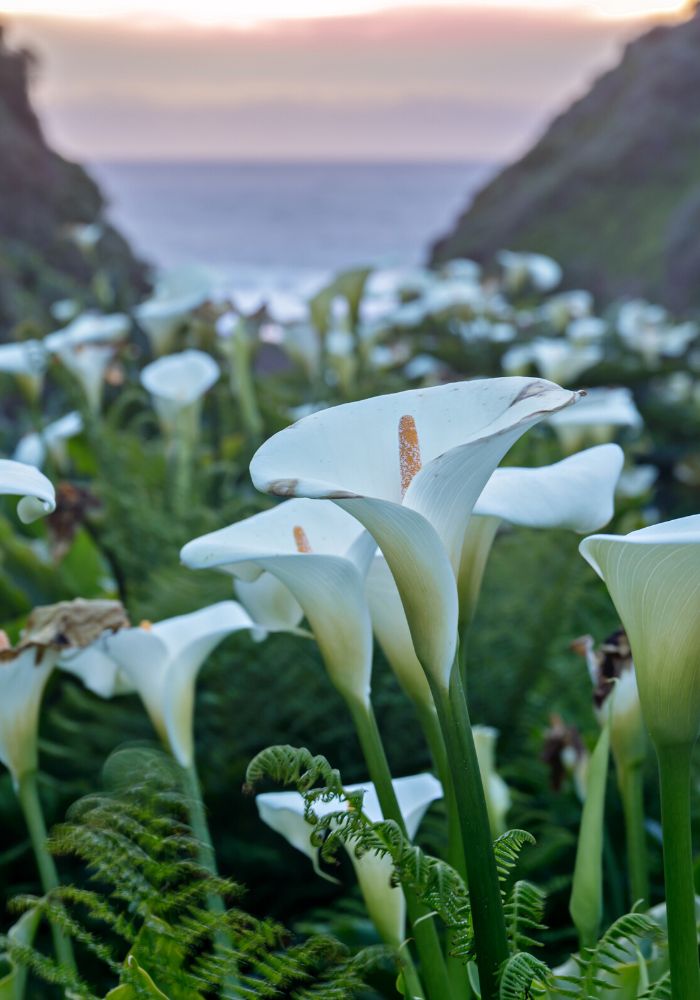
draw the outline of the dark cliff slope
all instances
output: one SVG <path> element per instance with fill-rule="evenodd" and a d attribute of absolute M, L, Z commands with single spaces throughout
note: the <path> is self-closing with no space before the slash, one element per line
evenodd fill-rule
<path fill-rule="evenodd" d="M 700 7 L 693 18 L 679 25 L 658 27 L 627 46 L 621 64 L 598 80 L 586 95 L 558 118 L 526 156 L 503 171 L 481 191 L 450 233 L 433 247 L 433 262 L 464 255 L 486 261 L 500 248 L 540 251 L 551 255 L 563 264 L 567 285 L 586 285 L 605 300 L 641 293 L 678 309 L 700 306 Z"/>
<path fill-rule="evenodd" d="M 127 303 L 145 289 L 146 267 L 134 257 L 124 239 L 101 218 L 106 204 L 98 187 L 81 167 L 64 159 L 49 148 L 30 102 L 29 83 L 36 64 L 31 54 L 7 48 L 0 25 L 0 337 L 6 336 L 14 323 L 46 321 L 49 304 L 64 297 L 75 297 L 92 304 L 97 296 L 108 307 Z M 84 253 L 71 237 L 71 226 L 100 223 L 102 235 L 94 248 Z"/>

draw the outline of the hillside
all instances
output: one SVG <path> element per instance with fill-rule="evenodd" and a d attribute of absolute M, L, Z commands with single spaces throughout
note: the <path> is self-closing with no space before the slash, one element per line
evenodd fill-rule
<path fill-rule="evenodd" d="M 628 45 L 618 66 L 600 78 L 586 95 L 555 120 L 544 136 L 522 159 L 504 170 L 479 193 L 452 231 L 433 247 L 433 262 L 464 256 L 487 262 L 498 249 L 531 250 L 553 255 L 564 267 L 567 284 L 588 287 L 605 300 L 640 293 L 679 310 L 700 305 L 700 15 L 700 7 L 693 18 L 679 25 L 658 27 Z"/>
<path fill-rule="evenodd" d="M 67 296 L 90 304 L 97 296 L 110 306 L 129 301 L 146 287 L 146 266 L 135 258 L 122 236 L 102 219 L 106 203 L 98 187 L 81 167 L 66 160 L 49 148 L 30 102 L 29 87 L 36 64 L 32 54 L 12 50 L 6 45 L 0 25 L 0 249 L 0 340 L 5 338 L 14 324 L 36 320 L 45 323 L 49 304 Z M 74 235 L 77 227 L 95 224 L 99 237 L 95 245 L 81 249 Z"/>

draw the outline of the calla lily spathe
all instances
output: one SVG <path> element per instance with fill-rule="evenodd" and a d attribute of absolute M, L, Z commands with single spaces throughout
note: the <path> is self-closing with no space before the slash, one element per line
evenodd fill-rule
<path fill-rule="evenodd" d="M 26 435 L 19 441 L 13 457 L 15 461 L 41 468 L 45 462 L 48 453 L 56 465 L 61 468 L 65 466 L 67 459 L 66 441 L 83 432 L 83 420 L 79 412 L 73 411 L 46 425 L 41 432 L 34 432 Z"/>
<path fill-rule="evenodd" d="M 146 332 L 153 355 L 163 355 L 172 347 L 175 336 L 194 310 L 201 306 L 207 296 L 195 292 L 188 295 L 182 295 L 175 297 L 161 297 L 157 295 L 139 304 L 134 310 L 134 315 L 140 327 Z"/>
<path fill-rule="evenodd" d="M 624 387 L 609 388 L 603 387 L 588 390 L 577 406 L 569 411 L 558 412 L 549 418 L 549 422 L 553 427 L 563 447 L 570 453 L 588 444 L 610 442 L 621 429 L 640 429 L 643 422 L 630 390 Z"/>
<path fill-rule="evenodd" d="M 591 635 L 583 636 L 572 644 L 572 649 L 584 656 L 593 687 L 596 714 L 602 728 L 609 719 L 611 748 L 618 773 L 623 773 L 626 768 L 640 766 L 646 757 L 647 739 L 643 721 L 635 670 L 625 632 L 621 629 L 605 640 L 597 650 Z"/>
<path fill-rule="evenodd" d="M 634 660 L 644 720 L 656 746 L 673 746 L 694 743 L 700 730 L 700 515 L 694 515 L 638 530 L 624 536 L 594 535 L 582 540 L 580 553 L 605 582 L 628 636 Z"/>
<path fill-rule="evenodd" d="M 475 745 L 487 806 L 492 833 L 494 837 L 501 835 L 506 829 L 505 819 L 511 805 L 511 798 L 508 786 L 496 769 L 496 746 L 499 734 L 497 728 L 481 725 L 474 725 L 473 732 Z"/>
<path fill-rule="evenodd" d="M 179 353 L 162 357 L 146 366 L 141 373 L 141 383 L 149 394 L 165 432 L 174 434 L 183 416 L 191 414 L 196 428 L 199 404 L 203 396 L 216 382 L 220 376 L 220 369 L 216 361 L 207 353 L 193 348 Z"/>
<path fill-rule="evenodd" d="M 371 624 L 364 594 L 364 579 L 375 545 L 354 519 L 332 504 L 299 499 L 288 502 L 190 542 L 180 551 L 183 563 L 192 568 L 218 568 L 250 582 L 262 579 L 261 574 L 269 573 L 287 588 L 308 619 L 332 681 L 342 694 L 354 702 L 369 705 L 372 652 Z M 272 591 L 276 610 L 272 613 L 267 603 L 268 621 L 295 619 L 294 605 L 282 608 L 283 597 L 267 582 L 266 587 Z M 251 595 L 245 583 L 240 593 L 244 600 Z"/>
<path fill-rule="evenodd" d="M 460 619 L 463 626 L 469 623 L 476 608 L 490 551 L 501 521 L 521 527 L 569 529 L 582 534 L 605 525 L 613 516 L 615 487 L 623 465 L 624 454 L 616 444 L 594 447 L 552 465 L 534 468 L 504 467 L 495 470 L 478 499 L 465 533 L 458 575 Z M 377 554 L 367 577 L 367 593 L 375 634 L 402 687 L 418 705 L 432 705 L 432 697 L 414 650 L 406 618 L 395 583 L 383 557 Z"/>
<path fill-rule="evenodd" d="M 46 686 L 55 666 L 58 655 L 58 650 L 30 646 L 12 655 L 8 651 L 0 661 L 0 760 L 10 772 L 16 789 L 26 774 L 36 771 L 38 766 L 38 752 L 37 748 L 40 706 Z"/>
<path fill-rule="evenodd" d="M 46 352 L 41 342 L 34 339 L 9 343 L 0 344 L 0 372 L 21 376 L 27 376 L 33 378 L 41 378 L 46 366 Z"/>
<path fill-rule="evenodd" d="M 56 504 L 54 487 L 48 479 L 36 468 L 17 461 L 0 459 L 0 494 L 21 496 L 16 512 L 23 523 L 29 523 L 55 510 Z"/>
<path fill-rule="evenodd" d="M 224 601 L 192 613 L 137 627 L 125 628 L 98 641 L 97 648 L 113 660 L 140 696 L 156 730 L 181 765 L 186 768 L 192 766 L 194 755 L 193 720 L 196 678 L 207 657 L 222 640 L 232 633 L 253 628 L 254 624 L 246 612 L 236 601 Z"/>
<path fill-rule="evenodd" d="M 391 884 L 393 866 L 390 860 L 371 852 L 364 852 L 360 857 L 356 856 L 352 843 L 348 843 L 347 847 L 369 915 L 383 940 L 397 949 L 404 941 L 406 909 L 403 891 Z M 316 871 L 321 874 L 318 857 L 319 849 L 311 843 L 312 826 L 304 819 L 304 799 L 298 792 L 260 793 L 255 799 L 261 819 L 271 828 L 285 837 L 290 844 L 310 858 Z M 442 797 L 442 786 L 432 775 L 426 773 L 397 779 L 392 782 L 409 838 L 414 839 L 422 819 L 431 803 Z M 363 811 L 371 822 L 380 822 L 383 817 L 375 789 L 371 782 L 347 786 L 347 792 L 364 791 Z M 347 807 L 337 800 L 314 803 L 314 813 L 320 817 L 342 810 Z"/>
<path fill-rule="evenodd" d="M 332 499 L 368 529 L 385 555 L 400 592 L 419 659 L 439 684 L 446 688 L 455 654 L 458 614 L 456 582 L 466 527 L 475 501 L 504 454 L 527 429 L 547 415 L 576 401 L 577 394 L 540 380 L 506 378 L 468 382 L 404 392 L 334 407 L 309 416 L 272 437 L 257 451 L 251 464 L 251 475 L 258 489 L 278 495 Z"/>
<path fill-rule="evenodd" d="M 124 314 L 118 313 L 106 315 L 94 313 L 83 313 L 67 326 L 46 336 L 43 342 L 46 349 L 57 357 L 81 384 L 92 412 L 98 412 L 101 404 L 105 372 L 114 358 L 118 343 L 128 336 L 130 329 L 130 319 Z"/>

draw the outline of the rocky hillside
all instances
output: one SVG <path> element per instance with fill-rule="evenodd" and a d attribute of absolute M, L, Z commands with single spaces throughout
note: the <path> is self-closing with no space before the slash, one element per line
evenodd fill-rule
<path fill-rule="evenodd" d="M 480 192 L 453 230 L 433 247 L 433 262 L 466 255 L 487 262 L 497 249 L 532 250 L 552 255 L 564 266 L 567 284 L 589 287 L 605 300 L 640 293 L 680 310 L 700 305 L 700 6 L 692 19 L 679 25 L 658 27 L 629 45 L 619 66 L 599 79 L 585 97 L 560 116 L 525 157 L 503 171 Z"/>
<path fill-rule="evenodd" d="M 84 303 L 94 303 L 96 299 L 110 307 L 130 300 L 146 288 L 145 264 L 135 259 L 123 237 L 103 221 L 104 199 L 98 187 L 81 167 L 62 158 L 49 148 L 30 102 L 29 83 L 36 64 L 30 53 L 10 50 L 4 41 L 0 25 L 0 339 L 5 339 L 17 323 L 47 322 L 49 305 L 63 298 L 75 298 Z"/>

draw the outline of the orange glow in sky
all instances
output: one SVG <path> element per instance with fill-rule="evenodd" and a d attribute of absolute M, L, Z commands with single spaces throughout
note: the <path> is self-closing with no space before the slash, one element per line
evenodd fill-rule
<path fill-rule="evenodd" d="M 502 8 L 575 14 L 599 18 L 636 18 L 679 14 L 688 8 L 688 0 L 575 0 L 440 0 L 436 3 L 429 0 L 198 0 L 193 5 L 192 0 L 0 0 L 0 14 L 48 16 L 82 19 L 119 18 L 136 18 L 140 20 L 171 19 L 206 25 L 250 26 L 270 21 L 356 15 L 385 10 L 410 7 L 435 8 Z"/>

